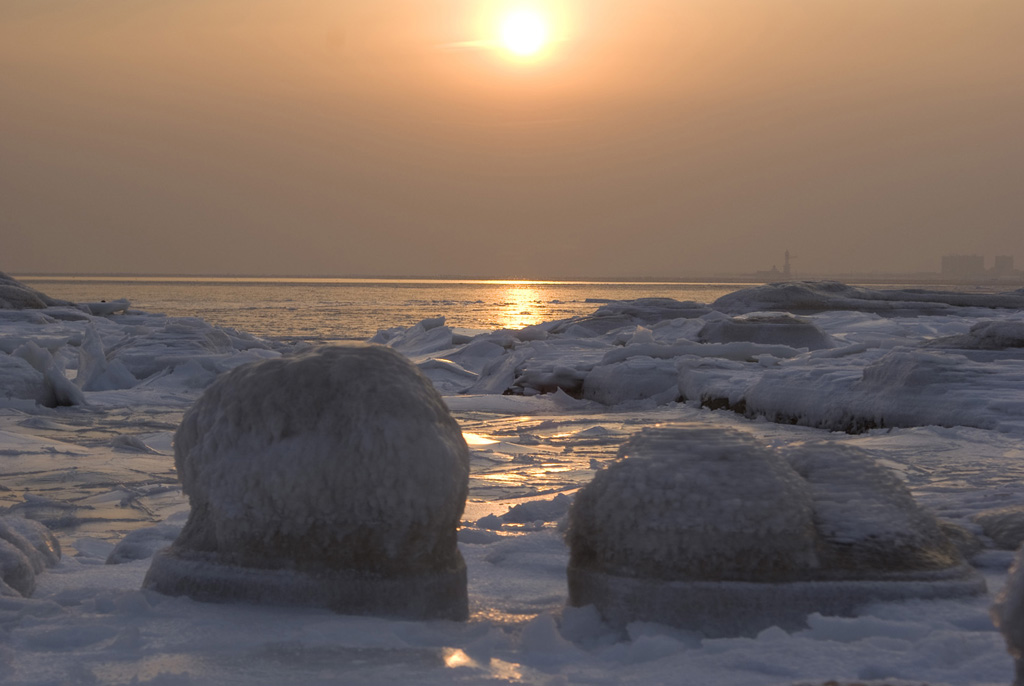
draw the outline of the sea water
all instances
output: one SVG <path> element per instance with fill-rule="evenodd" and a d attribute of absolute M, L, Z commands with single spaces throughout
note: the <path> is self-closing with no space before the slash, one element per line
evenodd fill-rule
<path fill-rule="evenodd" d="M 196 316 L 218 326 L 231 327 L 261 337 L 322 342 L 367 340 L 380 329 L 412 325 L 423 319 L 445 315 L 449 326 L 476 331 L 519 328 L 548 321 L 592 313 L 603 301 L 663 297 L 707 303 L 750 284 L 728 283 L 462 280 L 284 278 L 186 277 L 46 277 L 17 277 L 52 297 L 81 302 L 127 298 L 135 309 L 174 316 Z"/>
<path fill-rule="evenodd" d="M 80 303 L 127 298 L 135 309 L 177 317 L 199 317 L 214 325 L 230 327 L 264 338 L 321 342 L 364 341 L 381 329 L 410 326 L 426 318 L 445 315 L 447 325 L 472 332 L 520 328 L 544 322 L 593 313 L 605 301 L 655 297 L 709 303 L 722 296 L 757 284 L 726 282 L 644 281 L 531 281 L 465 279 L 416 279 L 177 277 L 97 276 L 18 276 L 20 280 L 53 297 Z M 996 285 L 931 285 L 929 289 L 1001 291 Z M 884 284 L 871 288 L 903 288 L 907 284 Z"/>

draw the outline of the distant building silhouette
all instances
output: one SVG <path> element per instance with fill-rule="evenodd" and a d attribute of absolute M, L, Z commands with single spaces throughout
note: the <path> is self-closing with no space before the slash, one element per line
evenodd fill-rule
<path fill-rule="evenodd" d="M 996 276 L 1009 276 L 1013 274 L 1014 268 L 1013 256 L 996 256 L 994 261 L 993 274 Z"/>
<path fill-rule="evenodd" d="M 977 255 L 949 255 L 941 257 L 941 272 L 942 276 L 952 278 L 973 278 L 985 275 L 984 257 Z"/>
<path fill-rule="evenodd" d="M 780 271 L 776 265 L 772 265 L 771 269 L 766 271 L 758 271 L 753 274 L 755 278 L 763 280 L 767 282 L 786 281 L 790 280 L 792 276 L 790 262 L 793 258 L 787 249 L 784 254 L 784 258 L 783 269 Z"/>

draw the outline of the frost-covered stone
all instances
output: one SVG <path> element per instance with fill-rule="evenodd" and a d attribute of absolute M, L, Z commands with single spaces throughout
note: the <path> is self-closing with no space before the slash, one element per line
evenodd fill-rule
<path fill-rule="evenodd" d="M 59 561 L 61 553 L 59 543 L 50 531 L 41 523 L 16 516 L 0 516 L 0 595 L 20 595 L 28 598 L 34 590 L 36 583 L 36 575 Z"/>
<path fill-rule="evenodd" d="M 848 614 L 870 600 L 944 597 L 984 592 L 984 581 L 968 567 L 933 517 L 919 509 L 900 481 L 861 452 L 827 445 L 801 446 L 790 456 L 792 463 L 742 432 L 680 424 L 643 430 L 621 447 L 619 460 L 580 490 L 570 511 L 567 538 L 570 547 L 569 582 L 570 605 L 594 604 L 613 625 L 648 620 L 717 635 L 751 634 L 773 625 L 789 629 L 801 627 L 809 613 Z"/>
<path fill-rule="evenodd" d="M 465 566 L 455 540 L 468 489 L 468 451 L 460 430 L 430 382 L 401 354 L 380 346 L 336 346 L 246 365 L 219 378 L 186 414 L 175 436 L 175 464 L 192 509 L 185 527 L 171 548 L 156 556 L 143 585 L 160 592 L 216 601 L 232 600 L 325 606 L 345 613 L 427 617 L 465 618 L 467 611 Z"/>
<path fill-rule="evenodd" d="M 881 466 L 863 451 L 851 447 L 831 444 L 805 444 L 796 447 L 787 455 L 793 467 L 810 485 L 814 504 L 814 519 L 820 536 L 821 578 L 856 579 L 949 569 L 963 564 L 962 556 L 943 531 L 935 517 L 918 506 L 904 484 L 892 471 Z"/>
<path fill-rule="evenodd" d="M 818 564 L 810 488 L 783 459 L 744 433 L 689 425 L 646 429 L 632 438 L 619 450 L 622 460 L 595 475 L 594 480 L 579 492 L 572 507 L 567 537 L 571 551 L 570 565 L 631 577 L 679 580 L 781 581 L 802 578 Z"/>

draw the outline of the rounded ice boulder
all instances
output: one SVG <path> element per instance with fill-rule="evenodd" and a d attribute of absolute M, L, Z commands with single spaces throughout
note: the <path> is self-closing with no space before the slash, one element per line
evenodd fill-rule
<path fill-rule="evenodd" d="M 984 592 L 984 581 L 967 565 L 931 515 L 920 509 L 900 481 L 862 452 L 826 444 L 799 446 L 788 459 L 741 431 L 687 424 L 646 429 L 623 444 L 618 460 L 579 492 L 569 514 L 569 603 L 574 606 L 595 605 L 606 620 L 615 625 L 647 620 L 703 632 L 710 636 L 754 634 L 773 625 L 792 630 L 803 626 L 808 613 L 849 614 L 868 601 L 953 596 Z"/>
<path fill-rule="evenodd" d="M 155 556 L 143 586 L 168 595 L 186 595 L 199 600 L 311 605 L 346 613 L 407 617 L 464 619 L 467 615 L 466 569 L 455 539 L 468 489 L 468 450 L 459 427 L 428 380 L 402 355 L 382 346 L 330 346 L 291 356 L 244 365 L 220 377 L 187 412 L 175 436 L 175 463 L 192 512 L 172 547 Z"/>

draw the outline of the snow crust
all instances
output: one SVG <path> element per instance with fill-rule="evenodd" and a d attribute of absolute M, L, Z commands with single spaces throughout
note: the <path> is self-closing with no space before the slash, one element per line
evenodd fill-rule
<path fill-rule="evenodd" d="M 192 512 L 181 534 L 169 550 L 157 556 L 145 583 L 148 589 L 206 600 L 249 600 L 320 605 L 344 612 L 461 618 L 466 616 L 465 567 L 456 545 L 456 532 L 466 499 L 469 454 L 459 428 L 433 387 L 404 356 L 382 346 L 330 346 L 242 366 L 220 377 L 187 412 L 175 436 L 175 463 Z"/>

